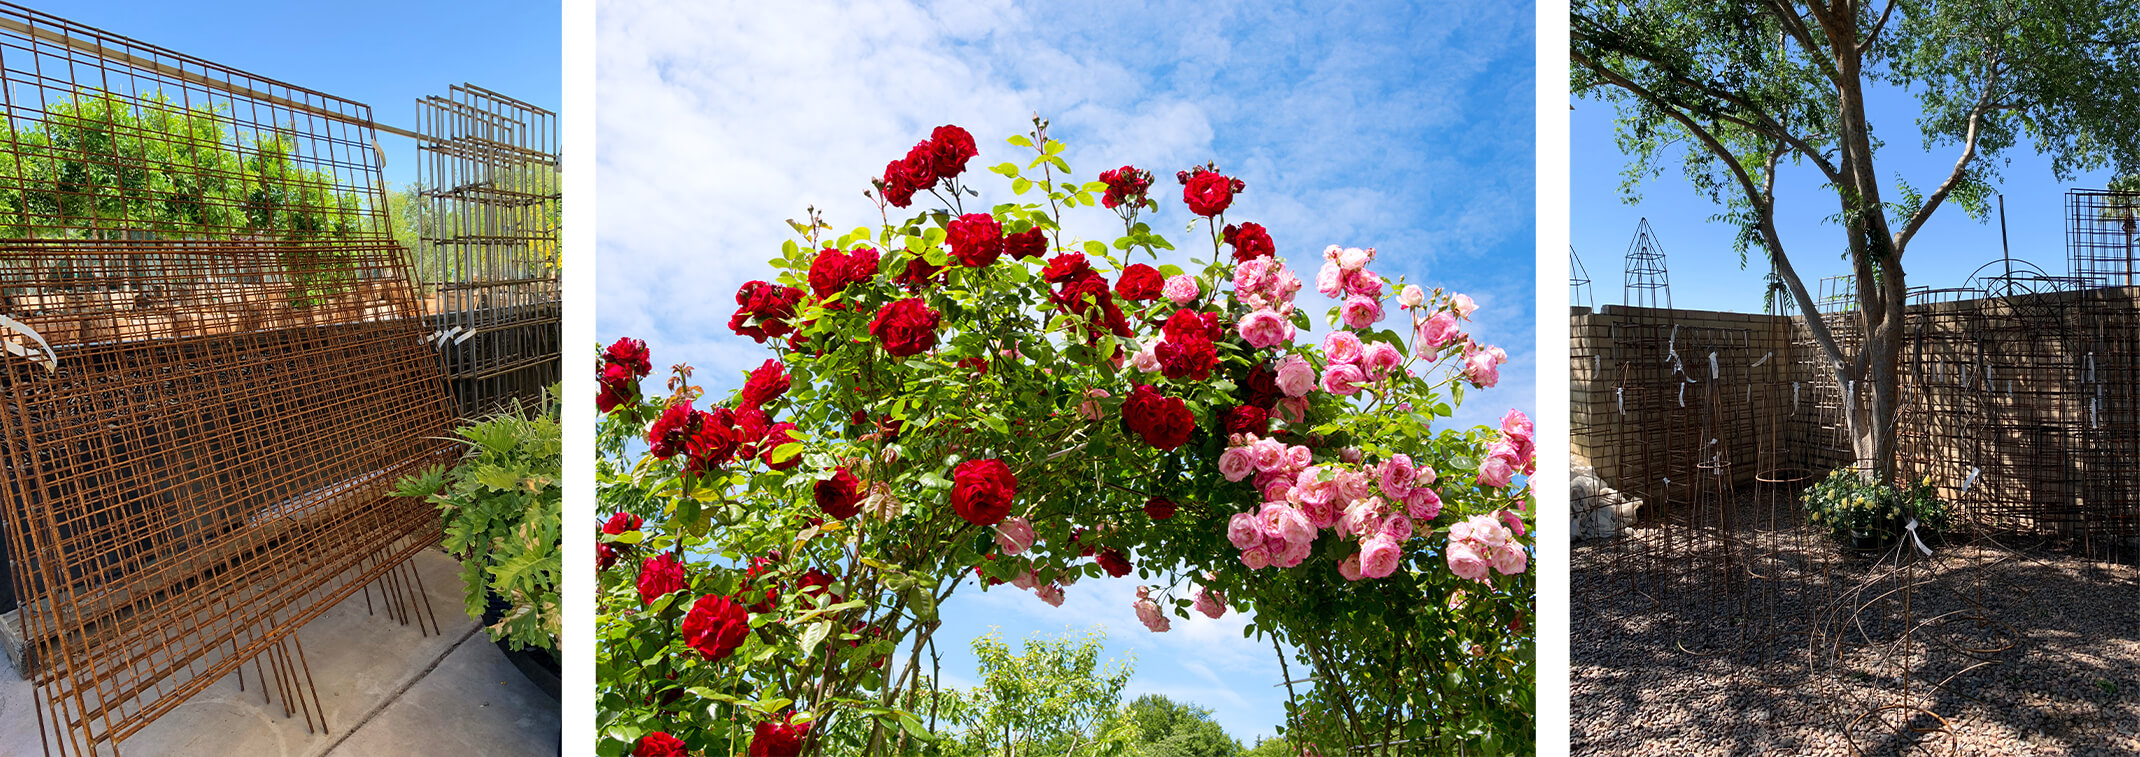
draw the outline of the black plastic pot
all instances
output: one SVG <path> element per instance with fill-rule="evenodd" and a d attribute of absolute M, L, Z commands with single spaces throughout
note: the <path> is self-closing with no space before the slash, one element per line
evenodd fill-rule
<path fill-rule="evenodd" d="M 561 663 L 554 651 L 537 647 L 513 649 L 507 640 L 492 641 L 505 656 L 522 674 L 554 700 L 560 698 L 561 684 Z M 495 625 L 511 607 L 500 595 L 488 594 L 486 609 L 481 621 L 484 626 Z"/>

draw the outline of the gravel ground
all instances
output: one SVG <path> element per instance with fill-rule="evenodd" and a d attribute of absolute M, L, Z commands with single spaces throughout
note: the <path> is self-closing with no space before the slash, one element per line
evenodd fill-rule
<path fill-rule="evenodd" d="M 1571 652 L 1571 753 L 1598 755 L 2140 755 L 2140 571 L 2129 551 L 2115 563 L 2015 540 L 1950 537 L 1928 557 L 1853 553 L 1803 527 L 1760 531 L 1747 524 L 1735 550 L 1657 546 L 1658 530 L 1636 529 L 1633 537 L 1575 546 Z"/>

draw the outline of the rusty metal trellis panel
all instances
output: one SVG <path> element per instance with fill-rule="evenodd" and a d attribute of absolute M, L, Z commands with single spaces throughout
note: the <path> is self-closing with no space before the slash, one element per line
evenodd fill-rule
<path fill-rule="evenodd" d="M 407 558 L 439 539 L 437 513 L 423 501 L 385 496 L 398 477 L 450 459 L 448 398 L 436 360 L 424 346 L 406 252 L 389 236 L 369 109 L 10 5 L 0 8 L 0 317 L 0 502 L 26 639 L 25 666 L 39 691 L 38 714 L 48 754 L 115 754 L 119 742 L 210 684 L 251 660 L 273 667 L 287 713 L 319 697 L 287 646 L 303 623 L 376 580 L 394 581 Z"/>
<path fill-rule="evenodd" d="M 447 96 L 431 96 L 418 101 L 425 205 L 411 210 L 420 214 L 421 246 L 416 265 L 426 287 L 430 329 L 451 381 L 458 410 L 465 417 L 494 411 L 516 398 L 528 404 L 561 376 L 560 237 L 561 204 L 557 118 L 554 113 L 473 85 L 456 85 Z"/>

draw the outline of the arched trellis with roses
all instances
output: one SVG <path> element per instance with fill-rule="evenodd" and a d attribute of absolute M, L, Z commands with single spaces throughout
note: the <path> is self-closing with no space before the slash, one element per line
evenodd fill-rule
<path fill-rule="evenodd" d="M 680 365 L 662 394 L 641 387 L 654 365 L 646 344 L 622 338 L 601 351 L 599 499 L 613 515 L 601 526 L 597 722 L 603 754 L 925 754 L 932 735 L 925 687 L 939 605 L 969 577 L 1059 605 L 1080 577 L 1140 575 L 1136 614 L 1155 633 L 1190 613 L 1251 612 L 1249 630 L 1313 674 L 1290 674 L 1289 739 L 1331 753 L 1371 743 L 1490 752 L 1530 751 L 1534 684 L 1529 488 L 1513 481 L 1534 468 L 1531 421 L 1511 410 L 1498 429 L 1438 427 L 1469 389 L 1492 388 L 1507 355 L 1467 336 L 1471 298 L 1377 275 L 1374 249 L 1330 247 L 1311 282 L 1281 260 L 1267 228 L 1224 218 L 1247 187 L 1210 165 L 1178 173 L 1183 201 L 1212 240 L 1211 257 L 1161 265 L 1172 244 L 1139 219 L 1159 207 L 1150 172 L 1126 166 L 1078 183 L 1042 120 L 1006 142 L 1029 157 L 993 166 L 1018 200 L 969 211 L 976 146 L 964 129 L 946 125 L 888 167 L 873 189 L 884 223 L 833 236 L 814 210 L 764 279 L 743 285 L 729 329 L 774 351 L 735 394 L 713 401 Z M 1111 243 L 1070 239 L 1059 220 L 1084 206 L 1113 211 L 1124 232 Z M 1313 321 L 1299 299 L 1308 286 L 1334 301 L 1319 345 L 1298 339 Z M 944 207 L 897 218 L 925 196 Z"/>

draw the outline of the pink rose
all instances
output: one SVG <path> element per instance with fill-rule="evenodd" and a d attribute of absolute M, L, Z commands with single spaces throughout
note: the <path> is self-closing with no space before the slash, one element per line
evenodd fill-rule
<path fill-rule="evenodd" d="M 1264 536 L 1262 529 L 1255 515 L 1243 512 L 1234 514 L 1229 520 L 1227 534 L 1229 542 L 1238 549 L 1247 550 L 1262 544 Z"/>
<path fill-rule="evenodd" d="M 1316 280 L 1317 291 L 1327 296 L 1338 297 L 1344 293 L 1343 272 L 1334 261 L 1324 264 L 1319 271 Z"/>
<path fill-rule="evenodd" d="M 1467 294 L 1455 294 L 1451 301 L 1457 315 L 1466 320 L 1470 319 L 1477 306 Z"/>
<path fill-rule="evenodd" d="M 1501 427 L 1503 433 L 1512 439 L 1527 441 L 1534 438 L 1534 426 L 1531 420 L 1519 410 L 1512 409 L 1502 418 Z"/>
<path fill-rule="evenodd" d="M 1362 576 L 1369 578 L 1384 578 L 1395 572 L 1402 560 L 1402 551 L 1398 542 L 1385 536 L 1374 536 L 1363 541 L 1360 553 Z"/>
<path fill-rule="evenodd" d="M 1491 352 L 1482 350 L 1465 357 L 1464 369 L 1465 377 L 1480 388 L 1492 388 L 1498 383 L 1498 363 Z M 1327 385 L 1329 379 L 1326 374 L 1325 381 Z"/>
<path fill-rule="evenodd" d="M 1488 458 L 1482 462 L 1476 477 L 1476 483 L 1483 487 L 1497 488 L 1509 486 L 1515 470 L 1506 457 L 1494 456 Z"/>
<path fill-rule="evenodd" d="M 1356 294 L 1348 297 L 1340 307 L 1340 316 L 1343 323 L 1350 328 L 1363 329 L 1370 327 L 1384 317 L 1383 308 L 1379 300 L 1369 297 Z"/>
<path fill-rule="evenodd" d="M 1155 339 L 1143 344 L 1139 350 L 1133 354 L 1130 360 L 1132 366 L 1137 370 L 1143 372 L 1159 372 L 1162 368 L 1162 364 L 1156 353 L 1156 348 L 1161 340 Z"/>
<path fill-rule="evenodd" d="M 1383 292 L 1383 283 L 1380 277 L 1368 271 L 1362 270 L 1348 272 L 1342 275 L 1343 291 L 1350 295 L 1365 297 L 1379 301 Z"/>
<path fill-rule="evenodd" d="M 1376 342 L 1365 347 L 1362 363 L 1373 376 L 1380 377 L 1386 376 L 1403 363 L 1403 354 L 1394 346 L 1384 342 Z"/>
<path fill-rule="evenodd" d="M 1279 400 L 1277 418 L 1288 424 L 1300 424 L 1304 422 L 1306 413 L 1309 407 L 1309 400 L 1304 397 L 1288 397 Z"/>
<path fill-rule="evenodd" d="M 1266 501 L 1288 501 L 1288 495 L 1293 486 L 1293 477 L 1282 470 L 1275 470 L 1268 473 L 1259 473 L 1257 478 L 1258 490 L 1262 492 Z"/>
<path fill-rule="evenodd" d="M 1258 472 L 1271 472 L 1280 470 L 1286 464 L 1286 445 L 1273 439 L 1264 438 L 1255 440 L 1249 448 L 1254 466 Z"/>
<path fill-rule="evenodd" d="M 1052 584 L 1034 588 L 1035 595 L 1041 600 L 1054 607 L 1061 607 L 1065 599 L 1064 593 L 1060 587 Z"/>
<path fill-rule="evenodd" d="M 1279 389 L 1288 397 L 1301 397 L 1314 388 L 1316 380 L 1314 369 L 1306 360 L 1298 355 L 1289 354 L 1279 360 L 1275 382 Z"/>
<path fill-rule="evenodd" d="M 1277 568 L 1291 568 L 1300 565 L 1312 551 L 1312 541 L 1303 541 L 1299 542 L 1282 542 L 1282 546 L 1273 550 L 1271 565 Z"/>
<path fill-rule="evenodd" d="M 1019 575 L 1013 578 L 1010 583 L 1017 588 L 1029 590 L 1033 589 L 1040 585 L 1036 571 L 1028 569 Z"/>
<path fill-rule="evenodd" d="M 1476 542 L 1490 548 L 1498 548 L 1508 540 L 1508 532 L 1493 515 L 1481 514 L 1470 517 L 1467 521 L 1472 526 L 1471 539 Z"/>
<path fill-rule="evenodd" d="M 1360 554 L 1356 553 L 1347 557 L 1339 564 L 1339 572 L 1346 580 L 1356 582 L 1362 578 Z"/>
<path fill-rule="evenodd" d="M 1025 518 L 1016 516 L 1005 519 L 996 526 L 996 540 L 1000 550 L 1005 556 L 1016 556 L 1022 554 L 1031 547 L 1035 539 L 1035 534 L 1030 524 Z"/>
<path fill-rule="evenodd" d="M 1383 503 L 1378 497 L 1355 501 L 1347 508 L 1337 522 L 1337 531 L 1341 537 L 1364 537 L 1380 532 L 1383 515 L 1382 508 Z"/>
<path fill-rule="evenodd" d="M 1239 447 L 1231 447 L 1222 452 L 1218 461 L 1219 470 L 1228 481 L 1239 481 L 1251 474 L 1256 469 L 1249 448 Z"/>
<path fill-rule="evenodd" d="M 1199 585 L 1193 592 L 1194 604 L 1194 609 L 1210 618 L 1215 619 L 1221 618 L 1227 611 L 1223 594 L 1219 592 L 1208 589 Z"/>
<path fill-rule="evenodd" d="M 1456 541 L 1453 536 L 1445 552 L 1448 566 L 1452 572 L 1462 578 L 1486 582 L 1490 566 L 1489 560 L 1477 550 L 1475 546 L 1469 542 Z"/>
<path fill-rule="evenodd" d="M 1437 482 L 1438 475 L 1434 468 L 1430 466 L 1420 466 L 1415 473 L 1413 484 L 1416 486 L 1431 486 Z"/>
<path fill-rule="evenodd" d="M 1416 308 L 1423 304 L 1425 297 L 1424 291 L 1418 285 L 1407 285 L 1400 291 L 1399 302 L 1405 309 Z"/>
<path fill-rule="evenodd" d="M 1411 482 L 1416 472 L 1409 456 L 1402 453 L 1394 454 L 1379 466 L 1378 471 L 1381 486 L 1384 492 L 1392 497 L 1401 497 L 1412 489 Z"/>
<path fill-rule="evenodd" d="M 1442 504 L 1437 492 L 1430 488 L 1422 486 L 1408 492 L 1404 497 L 1407 515 L 1413 519 L 1430 521 L 1439 516 Z"/>
<path fill-rule="evenodd" d="M 1454 341 L 1458 334 L 1456 316 L 1446 311 L 1439 311 L 1426 319 L 1419 329 L 1418 341 L 1421 346 L 1418 352 L 1419 356 L 1428 359 L 1429 351 L 1438 351 Z"/>
<path fill-rule="evenodd" d="M 1363 346 L 1357 335 L 1344 331 L 1336 331 L 1326 336 L 1322 346 L 1330 365 L 1358 363 L 1363 356 Z"/>
<path fill-rule="evenodd" d="M 1187 274 L 1180 274 L 1167 279 L 1162 290 L 1162 295 L 1170 301 L 1177 305 L 1185 305 L 1195 301 L 1200 295 L 1200 289 L 1195 278 Z"/>
<path fill-rule="evenodd" d="M 1347 248 L 1338 253 L 1335 261 L 1340 268 L 1349 271 L 1357 271 L 1362 269 L 1374 259 L 1375 254 L 1373 248 Z"/>
<path fill-rule="evenodd" d="M 1517 513 L 1503 509 L 1499 514 L 1511 532 L 1516 536 L 1522 536 L 1527 532 L 1522 523 L 1521 518 Z"/>
<path fill-rule="evenodd" d="M 1372 480 L 1366 472 L 1346 469 L 1339 471 L 1332 481 L 1337 488 L 1337 495 L 1339 499 L 1349 501 L 1362 499 L 1369 496 Z"/>
<path fill-rule="evenodd" d="M 1133 605 L 1138 618 L 1151 632 L 1158 633 L 1165 632 L 1170 629 L 1170 619 L 1161 612 L 1156 602 L 1146 596 L 1147 590 L 1141 587 L 1139 593 L 1140 597 Z"/>
<path fill-rule="evenodd" d="M 1527 564 L 1527 554 L 1523 549 L 1513 542 L 1502 544 L 1494 553 L 1492 559 L 1492 567 L 1497 571 L 1505 575 L 1512 575 L 1522 572 Z"/>
<path fill-rule="evenodd" d="M 1293 339 L 1296 332 L 1295 325 L 1275 311 L 1266 309 L 1253 311 L 1240 320 L 1237 329 L 1242 338 L 1255 348 L 1264 349 L 1278 346 Z"/>
<path fill-rule="evenodd" d="M 1234 282 L 1238 293 L 1252 292 L 1266 288 L 1271 269 L 1276 262 L 1274 258 L 1264 257 L 1255 257 L 1237 264 L 1234 273 Z"/>
<path fill-rule="evenodd" d="M 1289 544 L 1298 543 L 1311 543 L 1315 538 L 1315 529 L 1304 514 L 1300 510 L 1285 503 L 1265 503 L 1260 515 L 1263 520 L 1263 529 L 1266 535 L 1282 539 Z"/>
<path fill-rule="evenodd" d="M 1110 393 L 1106 390 L 1095 388 L 1085 392 L 1088 399 L 1079 404 L 1078 408 L 1079 416 L 1087 420 L 1101 420 L 1104 416 L 1104 411 L 1097 399 L 1109 397 Z"/>
<path fill-rule="evenodd" d="M 1341 513 L 1335 501 L 1319 503 L 1304 503 L 1299 506 L 1302 513 L 1308 520 L 1310 525 L 1318 529 L 1329 528 L 1337 525 L 1341 517 Z"/>
<path fill-rule="evenodd" d="M 1400 543 L 1407 541 L 1415 535 L 1415 528 L 1411 519 L 1402 514 L 1393 514 L 1383 520 L 1380 527 L 1379 533 L 1395 540 Z"/>
<path fill-rule="evenodd" d="M 1243 564 L 1250 570 L 1257 570 L 1270 566 L 1272 554 L 1260 543 L 1250 548 L 1244 549 L 1240 558 Z"/>
<path fill-rule="evenodd" d="M 1297 470 L 1305 469 L 1312 464 L 1312 450 L 1300 445 L 1295 445 L 1287 449 L 1287 467 Z"/>
<path fill-rule="evenodd" d="M 1295 485 L 1289 496 L 1290 500 L 1305 503 L 1330 504 L 1336 497 L 1336 489 L 1334 481 L 1320 481 L 1321 467 L 1312 467 L 1302 470 L 1297 476 Z"/>
<path fill-rule="evenodd" d="M 1357 394 L 1362 386 L 1368 383 L 1366 375 L 1358 366 L 1349 364 L 1335 364 L 1328 368 L 1324 373 L 1321 385 L 1324 390 L 1336 395 L 1349 396 Z"/>

